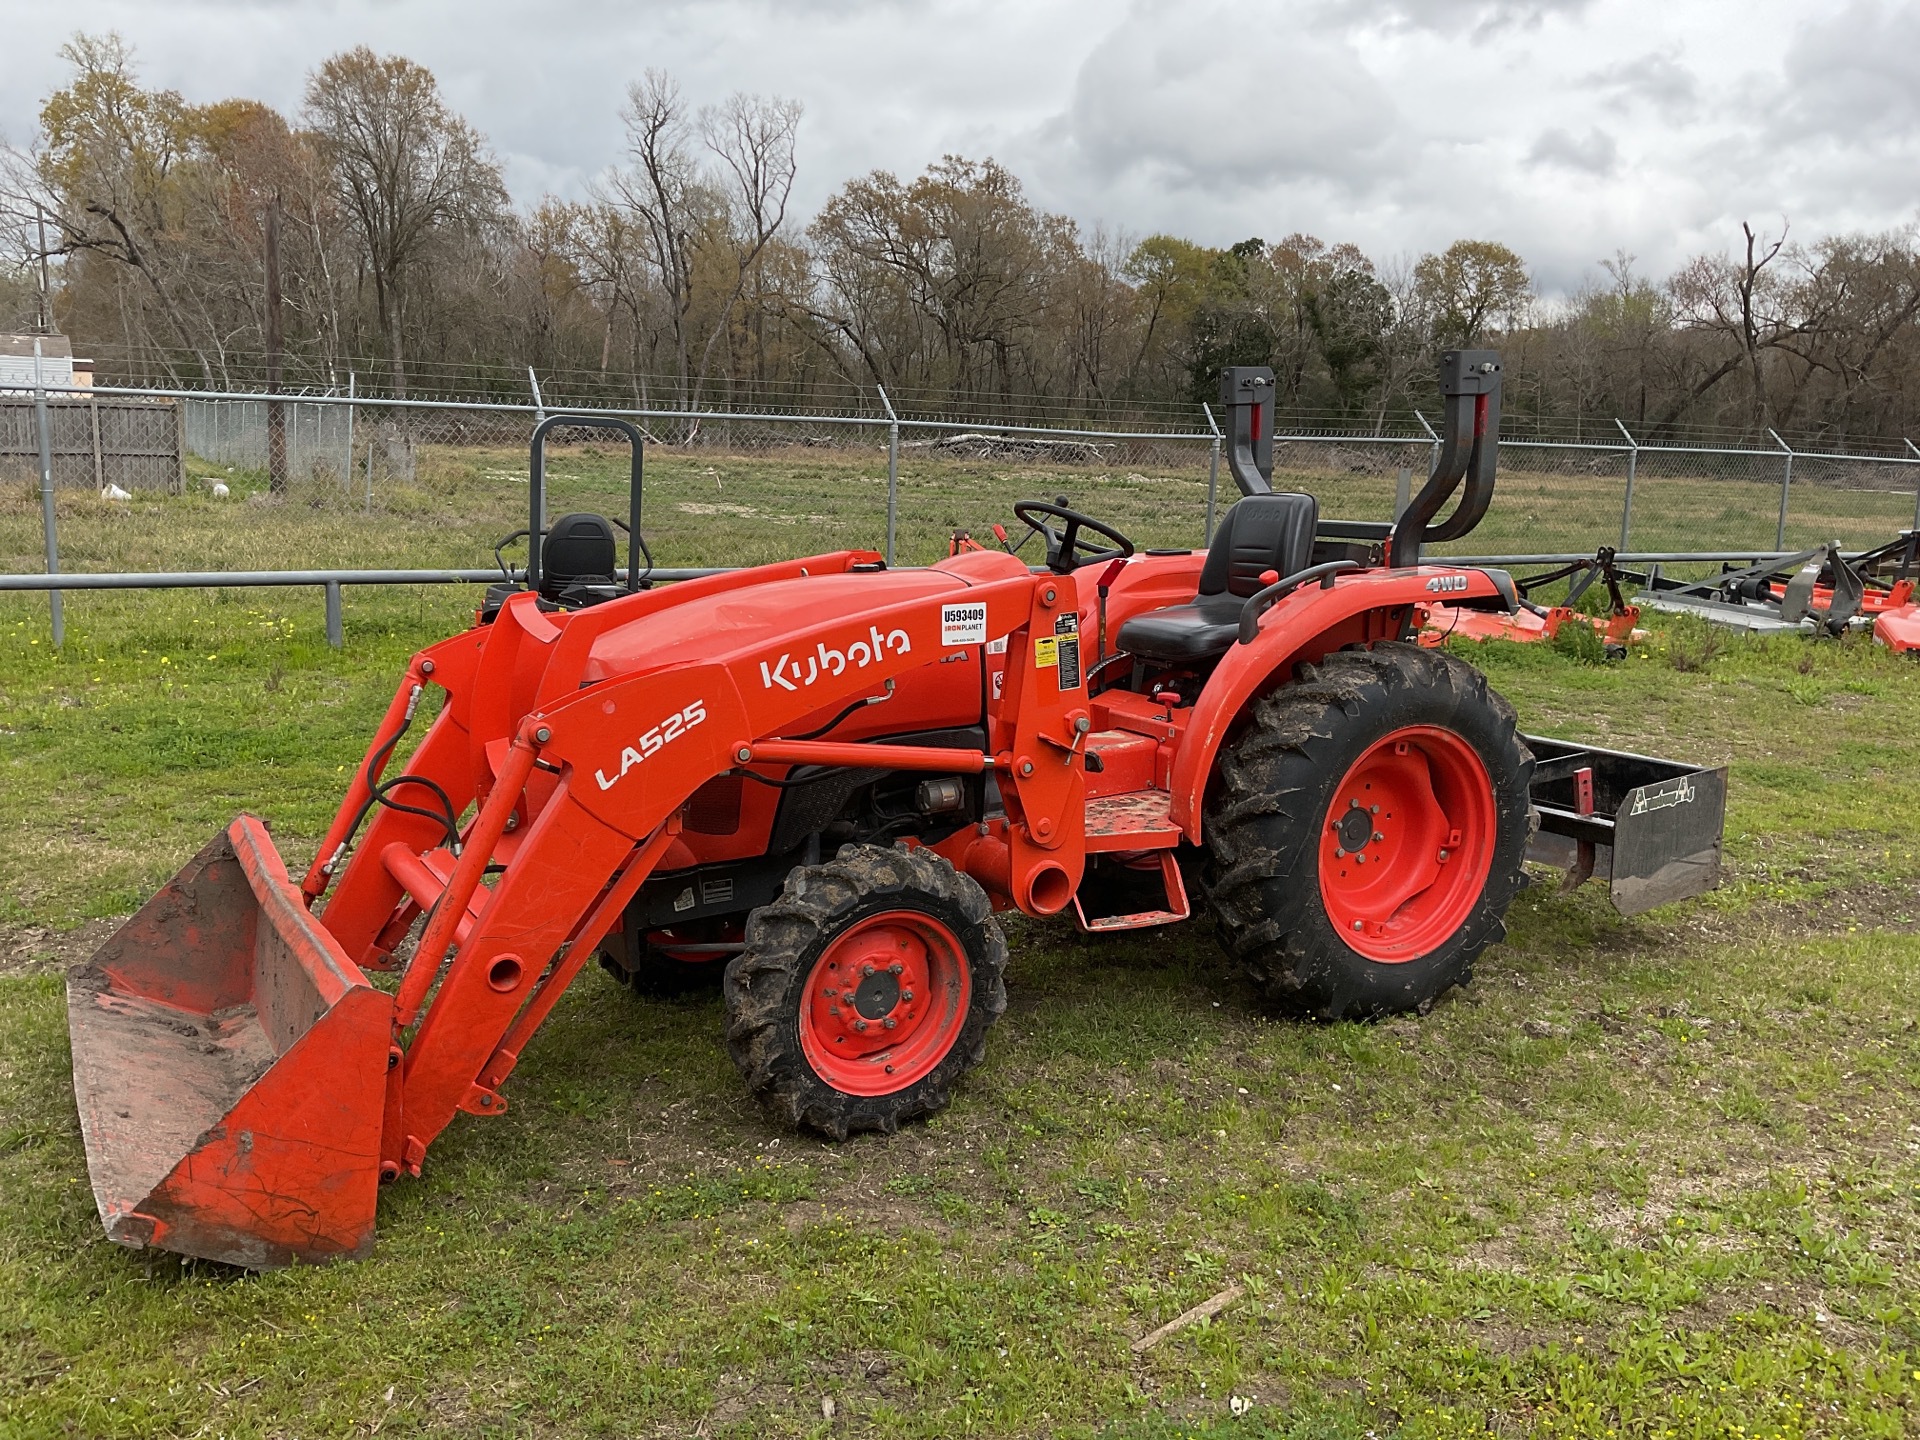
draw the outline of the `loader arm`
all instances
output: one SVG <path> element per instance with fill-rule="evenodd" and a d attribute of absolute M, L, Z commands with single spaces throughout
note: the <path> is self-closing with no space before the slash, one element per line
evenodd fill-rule
<path fill-rule="evenodd" d="M 757 763 L 756 750 L 823 707 L 858 699 L 939 654 L 952 611 L 965 606 L 975 643 L 1009 636 L 1013 745 L 1005 755 L 977 758 L 1002 770 L 1011 814 L 1022 817 L 1011 838 L 1015 899 L 1044 913 L 1066 905 L 1079 881 L 1077 719 L 1085 718 L 1081 691 L 1058 689 L 1055 669 L 1038 667 L 1027 634 L 1071 606 L 1071 589 L 1055 578 L 1023 574 L 969 587 L 959 580 L 928 595 L 794 628 L 774 641 L 718 650 L 708 663 L 654 669 L 572 688 L 564 701 L 521 717 L 507 760 L 463 840 L 463 853 L 404 977 L 395 1015 L 396 1032 L 419 1020 L 401 1064 L 383 1148 L 386 1166 L 417 1174 L 426 1148 L 457 1112 L 501 1114 L 506 1104 L 496 1090 L 532 1031 L 515 1020 L 530 1005 L 545 1014 L 618 910 L 608 897 L 632 893 L 657 864 L 680 809 L 709 778 Z M 559 773 L 462 941 L 456 933 L 489 857 L 495 855 L 536 765 Z M 861 764 L 837 746 L 789 741 L 771 763 Z M 531 595 L 511 599 L 496 624 L 538 635 Z M 935 752 L 934 768 L 951 767 L 955 756 Z M 437 973 L 431 1004 L 418 1009 Z"/>
<path fill-rule="evenodd" d="M 530 592 L 508 598 L 493 621 L 414 656 L 304 883 L 293 885 L 259 822 L 243 816 L 138 915 L 68 987 L 77 1089 L 95 1191 L 110 1237 L 255 1267 L 367 1253 L 379 1180 L 420 1172 L 427 1148 L 459 1112 L 495 1116 L 507 1109 L 501 1087 L 540 1024 L 643 883 L 675 848 L 683 807 L 704 783 L 730 771 L 775 780 L 794 764 L 996 771 L 1005 808 L 1004 846 L 1012 896 L 1037 914 L 1068 905 L 1081 876 L 1086 698 L 1080 672 L 1055 658 L 1077 627 L 1074 584 L 993 555 L 943 571 L 888 572 L 856 551 L 626 596 L 586 612 L 552 613 Z M 810 715 L 872 697 L 910 671 L 1007 640 L 1006 696 L 989 750 L 788 739 Z M 446 698 L 405 764 L 389 762 L 434 687 Z M 394 967 L 408 933 L 425 925 L 390 994 L 369 984 L 361 967 Z"/>

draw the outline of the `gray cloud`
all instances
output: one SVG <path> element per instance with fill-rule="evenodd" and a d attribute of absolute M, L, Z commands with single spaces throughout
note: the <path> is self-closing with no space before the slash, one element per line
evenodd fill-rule
<path fill-rule="evenodd" d="M 1349 0 L 1346 5 L 1328 10 L 1329 18 L 1338 24 L 1358 19 L 1402 28 L 1486 36 L 1508 29 L 1535 30 L 1547 19 L 1578 17 L 1591 9 L 1596 0 Z"/>
<path fill-rule="evenodd" d="M 1395 129 L 1395 103 L 1362 64 L 1351 45 L 1336 39 L 1296 35 L 1280 46 L 1280 66 L 1221 64 L 1221 41 L 1248 18 L 1245 5 L 1136 3 L 1124 24 L 1112 29 L 1078 68 L 1065 109 L 1042 132 L 1056 170 L 1064 163 L 1082 166 L 1096 182 L 1141 175 L 1179 191 L 1256 191 L 1306 178 L 1346 190 L 1366 189 L 1383 172 L 1383 148 Z"/>
<path fill-rule="evenodd" d="M 1672 0 L 1230 0 L 810 0 L 478 0 L 91 0 L 82 11 L 2 0 L 8 43 L 0 48 L 0 134 L 30 138 L 41 99 L 65 81 L 57 50 L 76 25 L 121 31 L 139 52 L 144 78 L 202 103 L 241 94 L 296 111 L 306 73 L 328 54 L 360 42 L 432 67 L 451 102 L 487 135 L 521 204 L 549 189 L 572 198 L 621 152 L 618 109 L 626 83 L 650 65 L 671 70 L 695 104 L 741 89 L 785 94 L 805 104 L 795 212 L 804 218 L 847 178 L 879 167 L 911 175 L 947 151 L 1002 159 L 1022 177 L 1037 204 L 1136 235 L 1162 228 L 1213 244 L 1298 229 L 1357 242 L 1382 259 L 1440 248 L 1461 236 L 1501 239 L 1521 252 L 1548 289 L 1575 286 L 1601 257 L 1625 247 L 1655 274 L 1702 248 L 1724 249 L 1742 217 L 1793 214 L 1798 238 L 1910 219 L 1920 155 L 1920 3 L 1850 3 L 1812 18 L 1804 0 L 1680 4 Z"/>
<path fill-rule="evenodd" d="M 1611 176 L 1618 167 L 1618 147 L 1610 135 L 1596 128 L 1590 129 L 1582 136 L 1577 137 L 1557 126 L 1541 133 L 1527 154 L 1527 164 L 1535 166 L 1555 166 L 1597 177 Z"/>
<path fill-rule="evenodd" d="M 1907 5 L 1891 7 L 1865 0 L 1859 0 L 1802 27 L 1786 51 L 1783 67 L 1784 86 L 1782 124 L 1774 128 L 1842 137 L 1869 145 L 1912 138 L 1920 129 L 1920 9 Z"/>
<path fill-rule="evenodd" d="M 1587 81 L 1608 95 L 1615 110 L 1629 111 L 1638 103 L 1649 106 L 1664 119 L 1671 121 L 1689 118 L 1698 112 L 1700 101 L 1700 84 L 1693 71 L 1670 55 L 1650 52 L 1627 61 L 1619 62 L 1588 74 Z"/>

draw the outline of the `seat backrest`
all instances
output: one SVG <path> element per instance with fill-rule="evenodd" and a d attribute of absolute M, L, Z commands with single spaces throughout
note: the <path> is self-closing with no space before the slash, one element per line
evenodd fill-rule
<path fill-rule="evenodd" d="M 1262 573 L 1272 571 L 1283 578 L 1310 566 L 1318 515 L 1317 499 L 1299 491 L 1245 496 L 1229 510 L 1211 542 L 1198 587 L 1199 595 L 1229 594 L 1248 598 L 1263 588 Z"/>
<path fill-rule="evenodd" d="M 574 584 L 584 582 L 612 583 L 618 567 L 618 549 L 612 525 L 604 516 L 588 513 L 577 513 L 558 517 L 551 526 L 541 548 L 540 590 L 543 595 L 553 598 Z"/>

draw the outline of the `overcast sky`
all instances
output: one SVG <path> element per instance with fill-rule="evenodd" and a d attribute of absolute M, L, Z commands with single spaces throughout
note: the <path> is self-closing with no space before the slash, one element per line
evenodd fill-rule
<path fill-rule="evenodd" d="M 75 24 L 118 31 L 135 46 L 145 80 L 203 102 L 243 94 L 295 112 L 306 73 L 326 54 L 359 43 L 407 55 L 435 70 L 449 99 L 490 139 L 519 203 L 550 190 L 571 197 L 620 155 L 623 86 L 648 66 L 670 70 L 696 102 L 743 90 L 778 92 L 804 103 L 798 200 L 807 215 L 844 179 L 877 167 L 911 175 L 944 152 L 996 157 L 1017 171 L 1038 204 L 1135 236 L 1163 229 L 1215 244 L 1300 230 L 1357 243 L 1380 260 L 1437 249 L 1459 238 L 1497 238 L 1520 250 L 1547 291 L 1567 290 L 1620 249 L 1656 275 L 1699 249 L 1725 249 L 1743 218 L 1774 227 L 1785 217 L 1798 238 L 1913 221 L 1920 200 L 1920 3 L 1809 3 L 1805 0 L 1106 0 L 546 0 L 341 0 L 91 0 L 79 7 L 0 0 L 0 135 L 30 141 L 39 103 L 67 74 L 56 52 Z"/>

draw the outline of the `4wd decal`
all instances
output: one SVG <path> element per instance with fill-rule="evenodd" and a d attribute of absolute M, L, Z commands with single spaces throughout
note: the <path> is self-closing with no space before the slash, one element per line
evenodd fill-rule
<path fill-rule="evenodd" d="M 888 654 L 904 655 L 912 652 L 910 638 L 904 629 L 896 628 L 884 633 L 870 625 L 867 638 L 857 639 L 842 649 L 829 649 L 822 641 L 817 644 L 815 653 L 805 655 L 797 662 L 785 651 L 774 662 L 760 661 L 760 671 L 765 689 L 781 688 L 790 691 L 814 684 L 822 675 L 838 676 L 850 667 L 860 669 L 868 667 Z"/>
<path fill-rule="evenodd" d="M 640 764 L 707 718 L 704 700 L 696 700 L 637 737 L 636 745 L 623 748 L 618 772 L 610 777 L 602 770 L 596 770 L 594 778 L 600 790 L 608 790 L 631 769 Z"/>
<path fill-rule="evenodd" d="M 1425 588 L 1428 593 L 1462 592 L 1468 589 L 1470 582 L 1466 575 L 1443 575 L 1430 578 L 1426 583 Z"/>

